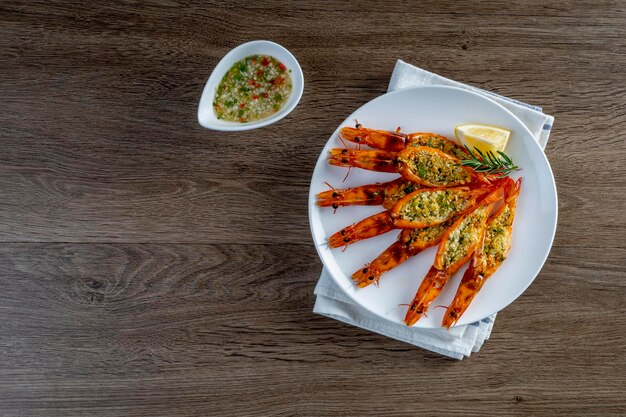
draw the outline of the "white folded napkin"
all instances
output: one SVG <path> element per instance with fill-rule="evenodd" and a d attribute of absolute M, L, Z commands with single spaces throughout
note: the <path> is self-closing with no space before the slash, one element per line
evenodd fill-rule
<path fill-rule="evenodd" d="M 335 282 L 324 268 L 315 289 L 316 301 L 313 312 L 362 328 L 453 358 L 460 359 L 478 351 L 489 337 L 497 314 L 470 325 L 453 327 L 452 329 L 422 329 L 392 322 L 375 315 L 353 303 L 349 297 Z M 545 149 L 554 120 L 552 116 L 543 113 L 540 107 L 533 106 L 442 77 L 398 60 L 395 66 L 388 88 L 389 92 L 400 89 L 424 85 L 447 85 L 466 89 L 482 94 L 499 103 L 518 117 L 529 129 L 541 147 Z"/>

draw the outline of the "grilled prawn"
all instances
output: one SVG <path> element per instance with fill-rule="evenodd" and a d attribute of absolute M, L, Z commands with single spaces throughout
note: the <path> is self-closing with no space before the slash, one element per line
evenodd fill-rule
<path fill-rule="evenodd" d="M 385 208 L 389 209 L 401 198 L 421 187 L 421 186 L 405 179 L 401 178 L 389 182 L 372 184 L 346 189 L 334 189 L 322 192 L 317 195 L 317 205 L 323 207 L 330 207 L 337 208 L 341 206 L 360 205 L 381 205 Z"/>
<path fill-rule="evenodd" d="M 442 236 L 433 265 L 424 278 L 416 294 L 409 307 L 405 317 L 405 322 L 409 327 L 416 323 L 426 311 L 433 300 L 437 297 L 448 280 L 471 256 L 480 243 L 480 239 L 488 217 L 495 202 L 500 200 L 501 186 L 493 191 L 472 209 L 458 218 L 450 228 Z"/>
<path fill-rule="evenodd" d="M 354 150 L 337 148 L 330 150 L 329 163 L 336 166 L 357 167 L 373 171 L 399 173 L 406 179 L 427 187 L 448 187 L 468 184 L 481 178 L 469 168 L 460 165 L 460 160 L 437 149 L 426 146 L 418 146 L 405 149 L 397 153 L 389 151 L 371 150 Z"/>
<path fill-rule="evenodd" d="M 429 188 L 419 189 L 398 200 L 391 210 L 390 215 L 394 221 L 394 225 L 399 228 L 421 228 L 439 224 L 443 222 L 473 206 L 480 197 L 485 195 L 490 189 L 486 188 L 470 189 L 469 187 L 461 186 L 463 187 L 440 188 Z"/>
<path fill-rule="evenodd" d="M 420 229 L 404 229 L 399 235 L 397 240 L 368 265 L 352 274 L 352 279 L 356 282 L 359 287 L 365 287 L 373 283 L 378 284 L 381 275 L 397 266 L 411 257 L 430 247 L 437 245 L 445 232 L 455 220 L 451 219 L 443 223 Z"/>
<path fill-rule="evenodd" d="M 354 224 L 342 229 L 334 234 L 329 239 L 329 245 L 333 248 L 349 245 L 358 241 L 380 235 L 396 228 L 423 228 L 440 224 L 453 217 L 462 213 L 472 207 L 478 199 L 493 188 L 481 188 L 472 190 L 467 187 L 456 187 L 452 188 L 437 188 L 419 189 L 398 200 L 391 209 L 369 217 Z"/>
<path fill-rule="evenodd" d="M 461 147 L 451 140 L 443 136 L 434 133 L 424 132 L 420 132 L 408 134 L 400 133 L 399 129 L 394 132 L 364 128 L 358 123 L 355 128 L 349 127 L 345 127 L 341 129 L 339 134 L 340 138 L 354 143 L 366 145 L 376 149 L 388 151 L 398 152 L 410 147 L 422 146 L 426 146 L 437 149 L 445 153 L 458 158 L 463 158 L 466 152 Z"/>
<path fill-rule="evenodd" d="M 478 247 L 464 275 L 454 298 L 443 318 L 442 326 L 449 328 L 455 324 L 464 313 L 475 296 L 489 277 L 499 268 L 507 256 L 511 245 L 512 229 L 517 199 L 521 185 L 521 178 L 515 182 L 509 179 L 506 184 L 505 191 L 504 204 L 489 218 L 483 235 L 482 242 Z"/>
<path fill-rule="evenodd" d="M 330 248 L 336 248 L 349 245 L 365 239 L 377 236 L 390 231 L 396 228 L 388 210 L 387 210 L 366 218 L 352 225 L 346 227 L 335 233 L 329 237 L 328 241 Z"/>

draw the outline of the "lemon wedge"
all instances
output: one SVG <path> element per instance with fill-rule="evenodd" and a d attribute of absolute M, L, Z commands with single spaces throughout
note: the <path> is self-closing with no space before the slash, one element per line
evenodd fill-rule
<path fill-rule="evenodd" d="M 511 132 L 508 130 L 497 127 L 487 125 L 471 124 L 466 124 L 455 127 L 455 136 L 461 143 L 471 149 L 476 148 L 484 152 L 492 151 L 494 154 L 498 151 L 504 151 Z"/>

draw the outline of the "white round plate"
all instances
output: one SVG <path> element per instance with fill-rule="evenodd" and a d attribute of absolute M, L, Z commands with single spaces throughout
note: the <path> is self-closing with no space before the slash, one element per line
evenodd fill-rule
<path fill-rule="evenodd" d="M 395 179 L 398 174 L 378 173 L 354 168 L 346 181 L 342 183 L 348 168 L 332 166 L 327 163 L 329 149 L 344 146 L 337 136 L 341 127 L 354 125 L 356 119 L 366 128 L 393 130 L 399 127 L 406 133 L 421 131 L 434 132 L 454 139 L 454 127 L 463 124 L 484 124 L 502 127 L 512 132 L 505 151 L 522 170 L 511 174 L 512 178 L 523 177 L 513 229 L 512 247 L 507 260 L 485 284 L 456 325 L 464 325 L 481 320 L 503 309 L 523 293 L 540 271 L 549 253 L 555 233 L 557 220 L 557 194 L 553 176 L 546 157 L 526 126 L 504 107 L 483 96 L 464 89 L 439 86 L 427 86 L 396 91 L 379 97 L 364 105 L 346 119 L 331 136 L 321 153 L 312 176 L 309 199 L 309 217 L 313 239 L 322 262 L 336 282 L 358 304 L 375 314 L 392 322 L 403 324 L 407 304 L 411 302 L 423 278 L 434 261 L 436 247 L 424 251 L 382 276 L 379 287 L 373 285 L 360 289 L 351 280 L 350 275 L 371 261 L 396 240 L 398 230 L 350 245 L 345 251 L 328 248 L 327 238 L 342 228 L 383 210 L 381 206 L 364 206 L 340 207 L 334 215 L 331 207 L 321 208 L 316 205 L 316 194 L 328 189 L 327 183 L 337 188 L 346 188 Z M 447 306 L 453 298 L 466 266 L 463 266 L 449 281 L 416 326 L 424 328 L 440 328 L 445 309 L 434 306 Z"/>
<path fill-rule="evenodd" d="M 258 40 L 245 43 L 233 49 L 222 58 L 211 74 L 203 90 L 198 109 L 198 121 L 203 127 L 214 130 L 227 131 L 244 131 L 267 126 L 285 117 L 296 107 L 303 93 L 304 79 L 301 67 L 295 57 L 285 48 L 274 42 L 262 40 Z M 273 57 L 284 64 L 289 72 L 292 80 L 292 91 L 291 95 L 283 107 L 275 114 L 265 119 L 244 123 L 233 122 L 218 119 L 213 108 L 214 97 L 219 84 L 226 73 L 235 63 L 251 55 L 268 55 Z"/>

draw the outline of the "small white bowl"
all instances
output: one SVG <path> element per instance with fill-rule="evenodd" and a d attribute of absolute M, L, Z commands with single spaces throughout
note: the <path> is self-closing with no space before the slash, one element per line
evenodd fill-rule
<path fill-rule="evenodd" d="M 269 125 L 283 118 L 293 110 L 302 96 L 304 83 L 302 70 L 298 62 L 290 52 L 280 45 L 270 41 L 258 40 L 243 44 L 233 49 L 222 58 L 211 74 L 203 90 L 198 109 L 198 121 L 203 127 L 214 130 L 227 131 L 240 131 L 253 129 Z M 213 100 L 218 86 L 226 72 L 237 62 L 251 55 L 267 55 L 272 56 L 284 64 L 290 72 L 292 83 L 292 92 L 287 102 L 278 112 L 267 118 L 256 121 L 244 123 L 226 121 L 218 119 L 213 108 Z"/>

